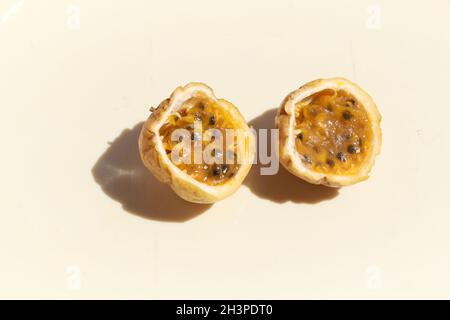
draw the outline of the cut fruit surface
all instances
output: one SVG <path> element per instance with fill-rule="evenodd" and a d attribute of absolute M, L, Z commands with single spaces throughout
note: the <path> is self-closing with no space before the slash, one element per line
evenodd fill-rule
<path fill-rule="evenodd" d="M 324 90 L 302 100 L 296 106 L 294 133 L 296 137 L 296 151 L 303 156 L 302 161 L 316 171 L 326 173 L 348 174 L 357 171 L 359 166 L 364 160 L 371 147 L 371 132 L 368 114 L 362 106 L 356 101 L 354 97 L 342 90 Z"/>
<path fill-rule="evenodd" d="M 236 107 L 226 100 L 216 98 L 209 87 L 200 83 L 191 83 L 183 87 L 177 88 L 172 94 L 170 98 L 163 101 L 157 109 L 153 111 L 151 115 L 144 125 L 139 140 L 139 148 L 144 165 L 161 181 L 170 184 L 173 190 L 181 197 L 188 201 L 200 203 L 211 203 L 227 197 L 239 187 L 251 167 L 255 151 L 254 136 L 244 119 Z"/>
<path fill-rule="evenodd" d="M 380 115 L 371 97 L 356 85 L 343 78 L 314 80 L 288 95 L 281 105 L 277 116 L 276 123 L 280 131 L 279 151 L 280 161 L 290 172 L 303 179 L 313 183 L 337 187 L 352 184 L 368 178 L 368 174 L 380 149 L 381 144 Z"/>
<path fill-rule="evenodd" d="M 218 160 L 208 164 L 204 161 L 195 162 L 195 152 L 190 152 L 188 163 L 180 162 L 175 163 L 179 168 L 198 181 L 213 185 L 223 184 L 230 178 L 234 176 L 240 167 L 236 160 L 236 142 L 235 137 L 227 137 L 227 131 L 232 134 L 240 129 L 233 122 L 229 115 L 213 100 L 204 95 L 199 94 L 183 103 L 179 110 L 175 113 L 171 114 L 168 120 L 160 129 L 160 134 L 167 154 L 170 154 L 182 141 L 183 135 L 178 139 L 172 139 L 176 130 L 185 129 L 190 150 L 194 150 L 197 144 L 203 151 L 219 136 L 221 141 L 217 141 L 215 148 L 211 148 L 210 157 Z"/>

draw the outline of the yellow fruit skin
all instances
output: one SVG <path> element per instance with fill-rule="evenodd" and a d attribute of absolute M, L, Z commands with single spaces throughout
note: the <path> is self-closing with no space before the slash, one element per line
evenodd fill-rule
<path fill-rule="evenodd" d="M 375 103 L 371 97 L 362 89 L 357 85 L 344 78 L 332 78 L 330 79 L 320 79 L 312 81 L 302 86 L 298 89 L 288 94 L 280 105 L 275 121 L 276 126 L 279 130 L 279 145 L 278 152 L 280 163 L 292 174 L 312 184 L 320 184 L 332 187 L 340 187 L 354 184 L 365 180 L 369 178 L 369 174 L 374 164 L 376 156 L 380 153 L 381 147 L 382 136 L 380 124 L 381 122 L 381 116 Z M 367 158 L 357 171 L 348 175 L 340 175 L 315 172 L 304 166 L 294 146 L 293 127 L 295 120 L 295 104 L 307 97 L 315 93 L 326 89 L 345 90 L 352 94 L 364 107 L 369 116 L 373 136 L 372 143 L 372 149 Z"/>
<path fill-rule="evenodd" d="M 255 150 L 255 144 L 254 137 L 249 128 L 245 120 L 235 106 L 226 100 L 216 98 L 211 88 L 201 83 L 190 83 L 185 86 L 176 88 L 169 98 L 163 101 L 152 113 L 144 124 L 138 141 L 141 158 L 144 164 L 148 169 L 158 180 L 171 186 L 175 193 L 184 199 L 190 202 L 207 204 L 216 202 L 227 197 L 236 191 L 239 187 L 251 168 Z M 249 133 L 246 137 L 245 146 L 247 158 L 241 166 L 238 172 L 224 184 L 217 186 L 210 186 L 201 183 L 190 177 L 174 165 L 166 154 L 162 146 L 159 134 L 159 130 L 162 124 L 172 112 L 197 91 L 201 92 L 216 100 L 218 104 L 228 112 L 235 122 L 236 126 L 244 130 Z"/>

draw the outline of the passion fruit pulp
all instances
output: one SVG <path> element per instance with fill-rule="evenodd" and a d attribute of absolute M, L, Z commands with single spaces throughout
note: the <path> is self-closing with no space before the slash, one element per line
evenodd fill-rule
<path fill-rule="evenodd" d="M 192 151 L 187 156 L 187 161 L 178 161 L 174 162 L 176 166 L 198 181 L 210 185 L 217 185 L 225 183 L 228 179 L 234 176 L 241 166 L 236 161 L 236 140 L 227 131 L 232 133 L 239 128 L 236 128 L 228 114 L 218 107 L 217 103 L 204 95 L 199 95 L 186 100 L 178 111 L 170 115 L 169 119 L 164 124 L 159 131 L 166 153 L 170 155 L 176 146 L 183 142 L 183 137 L 178 135 L 178 139 L 173 139 L 175 130 L 185 129 L 188 132 L 187 137 L 189 141 L 188 149 Z M 208 163 L 203 160 L 199 164 L 195 159 L 195 148 L 199 146 L 201 150 L 205 150 L 212 141 L 216 143 L 217 147 L 212 149 L 210 155 L 214 163 Z M 220 141 L 213 141 L 216 139 L 220 139 Z"/>
<path fill-rule="evenodd" d="M 279 155 L 280 161 L 287 170 L 302 179 L 315 184 L 321 184 L 333 187 L 339 187 L 353 184 L 367 179 L 381 148 L 381 116 L 374 101 L 362 88 L 346 79 L 342 78 L 333 78 L 314 80 L 293 91 L 283 100 L 276 117 L 276 124 L 279 131 Z"/>
<path fill-rule="evenodd" d="M 354 172 L 364 160 L 371 147 L 371 133 L 368 114 L 360 103 L 350 94 L 342 90 L 332 90 L 328 89 L 314 94 L 304 99 L 296 105 L 295 125 L 294 133 L 296 137 L 295 143 L 297 152 L 303 157 L 302 161 L 314 170 L 318 172 L 341 174 Z"/>
<path fill-rule="evenodd" d="M 255 144 L 254 137 L 244 118 L 236 107 L 226 100 L 216 98 L 211 88 L 202 83 L 190 83 L 185 86 L 176 88 L 169 98 L 162 101 L 156 109 L 151 108 L 152 113 L 144 124 L 139 139 L 139 148 L 142 161 L 149 171 L 160 181 L 170 185 L 177 195 L 188 201 L 196 203 L 213 203 L 227 197 L 237 190 L 248 173 L 252 165 L 255 151 Z M 229 130 L 234 130 L 234 135 L 228 135 Z M 201 157 L 196 157 L 198 149 Z"/>

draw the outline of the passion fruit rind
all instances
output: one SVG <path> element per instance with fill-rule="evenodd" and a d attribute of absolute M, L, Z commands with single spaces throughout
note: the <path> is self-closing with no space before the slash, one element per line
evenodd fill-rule
<path fill-rule="evenodd" d="M 381 116 L 372 98 L 362 89 L 357 85 L 344 78 L 332 78 L 330 79 L 320 79 L 309 82 L 298 89 L 288 94 L 281 104 L 275 120 L 277 128 L 279 129 L 279 159 L 283 166 L 290 172 L 308 182 L 315 184 L 320 184 L 332 187 L 339 187 L 353 184 L 367 179 L 376 157 L 380 153 L 381 143 L 381 127 L 380 129 Z M 355 98 L 367 113 L 372 136 L 371 147 L 368 151 L 363 162 L 359 165 L 357 170 L 348 174 L 339 174 L 314 171 L 305 164 L 300 154 L 296 151 L 294 129 L 296 121 L 296 107 L 299 102 L 317 93 L 329 89 L 337 91 L 343 90 Z"/>
<path fill-rule="evenodd" d="M 185 86 L 176 88 L 169 98 L 163 101 L 151 114 L 143 126 L 139 139 L 139 147 L 141 158 L 144 164 L 155 177 L 162 182 L 170 185 L 173 190 L 182 198 L 188 201 L 196 203 L 213 203 L 227 197 L 237 190 L 248 173 L 251 167 L 255 151 L 255 144 L 254 137 L 244 118 L 236 107 L 226 100 L 216 98 L 211 88 L 202 83 L 190 83 Z M 238 171 L 223 184 L 213 186 L 197 181 L 181 170 L 173 163 L 165 152 L 159 132 L 161 127 L 167 120 L 170 115 L 182 107 L 183 103 L 197 94 L 202 94 L 215 101 L 219 107 L 226 111 L 233 120 L 233 124 L 238 128 L 247 132 L 243 147 L 244 156 L 248 157 L 250 161 L 244 161 L 240 166 Z"/>

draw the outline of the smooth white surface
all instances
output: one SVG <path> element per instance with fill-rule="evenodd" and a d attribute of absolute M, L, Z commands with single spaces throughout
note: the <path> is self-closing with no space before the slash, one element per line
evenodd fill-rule
<path fill-rule="evenodd" d="M 449 129 L 450 55 L 450 1 L 440 0 L 430 2 L 392 1 L 99 1 L 30 1 L 0 0 L 0 133 L 1 151 L 0 249 L 1 255 L 0 298 L 450 298 L 450 204 L 448 194 Z M 273 108 L 277 107 L 286 94 L 309 80 L 340 75 L 356 82 L 373 96 L 383 116 L 383 147 L 369 181 L 336 192 L 302 183 L 282 170 L 277 177 L 250 177 L 235 195 L 209 208 L 186 204 L 144 172 L 135 154 L 136 125 L 145 120 L 150 106 L 159 104 L 177 86 L 192 81 L 203 81 L 213 88 L 217 96 L 231 100 L 254 126 L 272 125 Z"/>

